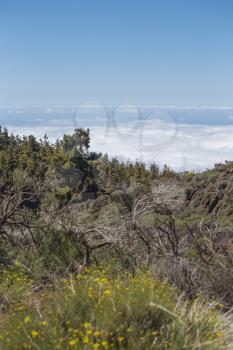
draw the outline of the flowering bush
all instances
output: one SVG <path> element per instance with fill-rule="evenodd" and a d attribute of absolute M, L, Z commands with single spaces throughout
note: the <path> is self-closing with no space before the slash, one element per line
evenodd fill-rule
<path fill-rule="evenodd" d="M 153 279 L 148 272 L 139 272 L 133 275 L 128 273 L 115 273 L 105 269 L 92 268 L 84 273 L 61 280 L 44 290 L 29 295 L 25 294 L 21 301 L 13 304 L 5 321 L 1 323 L 0 348 L 5 350 L 48 349 L 64 350 L 68 349 L 85 350 L 98 349 L 102 350 L 115 349 L 128 349 L 132 350 L 161 349 L 227 349 L 227 340 L 225 334 L 224 323 L 213 308 L 208 307 L 196 301 L 191 304 L 184 301 L 178 295 L 176 290 L 172 288 L 165 282 L 161 282 Z"/>

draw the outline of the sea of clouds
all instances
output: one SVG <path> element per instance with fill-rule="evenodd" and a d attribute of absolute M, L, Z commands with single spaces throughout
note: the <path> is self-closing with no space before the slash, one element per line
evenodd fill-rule
<path fill-rule="evenodd" d="M 51 107 L 47 108 L 0 108 L 0 124 L 7 127 L 13 134 L 26 135 L 33 134 L 38 138 L 42 138 L 46 132 L 52 142 L 62 137 L 64 133 L 72 133 L 75 128 L 80 127 L 91 128 L 91 150 L 98 152 L 107 153 L 122 160 L 129 160 L 133 161 L 137 159 L 148 164 L 155 162 L 161 166 L 166 164 L 177 170 L 203 170 L 211 167 L 216 163 L 224 162 L 226 160 L 233 160 L 233 107 L 176 107 L 140 106 L 122 105 L 117 107 L 105 106 L 94 104 L 84 104 L 76 108 Z"/>

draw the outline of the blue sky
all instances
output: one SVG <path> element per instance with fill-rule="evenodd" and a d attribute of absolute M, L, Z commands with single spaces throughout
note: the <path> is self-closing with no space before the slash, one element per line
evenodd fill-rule
<path fill-rule="evenodd" d="M 42 0 L 38 1 L 14 0 L 0 0 L 0 106 L 67 106 L 76 105 L 84 101 L 97 101 L 104 104 L 118 104 L 122 103 L 164 105 L 205 105 L 210 106 L 233 105 L 233 1 L 229 0 L 78 0 Z"/>

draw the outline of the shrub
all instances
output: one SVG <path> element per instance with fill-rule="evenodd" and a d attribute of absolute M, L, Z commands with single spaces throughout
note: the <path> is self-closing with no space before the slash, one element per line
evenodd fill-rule
<path fill-rule="evenodd" d="M 55 198 L 59 200 L 62 203 L 64 203 L 70 200 L 72 196 L 72 192 L 70 188 L 68 186 L 64 187 L 56 188 L 54 192 L 55 196 Z"/>
<path fill-rule="evenodd" d="M 111 272 L 93 268 L 83 274 L 79 274 L 76 278 L 71 277 L 59 282 L 49 291 L 39 293 L 28 300 L 23 300 L 12 308 L 0 338 L 1 348 L 6 350 L 41 349 L 78 349 L 83 350 L 98 349 L 102 350 L 113 349 L 128 349 L 132 350 L 155 349 L 226 349 L 227 345 L 223 320 L 211 309 L 197 301 L 192 304 L 182 301 L 175 289 L 170 287 L 167 283 L 155 280 L 146 272 L 139 272 L 133 275 L 128 273 Z"/>

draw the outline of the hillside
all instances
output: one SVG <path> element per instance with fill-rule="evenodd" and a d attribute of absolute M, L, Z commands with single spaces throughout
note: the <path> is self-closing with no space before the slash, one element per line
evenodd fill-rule
<path fill-rule="evenodd" d="M 1 241 L 0 256 L 1 285 L 0 292 L 0 325 L 2 332 L 0 343 L 3 349 L 154 349 L 224 349 L 231 348 L 230 310 L 233 304 L 233 225 L 232 221 L 233 207 L 232 193 L 233 175 L 233 164 L 229 162 L 202 173 L 175 172 L 166 165 L 160 170 L 156 164 L 152 164 L 149 169 L 141 162 L 120 162 L 105 155 L 89 152 L 90 138 L 89 130 L 76 129 L 72 135 L 64 135 L 63 139 L 51 144 L 46 135 L 43 140 L 36 140 L 34 136 L 22 137 L 10 135 L 6 129 L 0 129 L 0 237 Z"/>
<path fill-rule="evenodd" d="M 190 203 L 189 204 L 191 208 L 199 210 L 208 214 L 221 215 L 225 216 L 229 216 L 233 214 L 233 194 L 232 190 L 233 180 L 233 162 L 227 162 L 224 164 L 217 164 L 213 170 L 210 170 L 198 175 L 194 176 L 188 187 L 187 192 L 187 198 Z"/>

